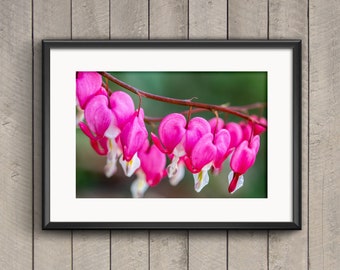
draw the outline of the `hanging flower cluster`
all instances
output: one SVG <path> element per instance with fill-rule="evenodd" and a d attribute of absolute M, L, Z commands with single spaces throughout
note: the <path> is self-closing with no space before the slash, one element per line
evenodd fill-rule
<path fill-rule="evenodd" d="M 233 193 L 244 184 L 244 175 L 254 163 L 260 146 L 260 134 L 266 130 L 266 119 L 256 116 L 244 116 L 247 120 L 239 123 L 231 122 L 225 123 L 218 115 L 208 121 L 201 117 L 186 118 L 182 113 L 172 113 L 161 119 L 158 129 L 158 135 L 151 133 L 150 139 L 146 128 L 143 108 L 135 108 L 133 101 L 129 95 L 122 91 L 109 92 L 102 85 L 102 76 L 95 72 L 77 72 L 76 83 L 77 109 L 77 123 L 84 134 L 89 138 L 92 148 L 100 155 L 107 156 L 107 161 L 104 169 L 106 177 L 111 177 L 117 170 L 118 160 L 126 176 L 138 175 L 131 186 L 132 197 L 142 197 L 147 189 L 157 185 L 163 178 L 168 177 L 171 184 L 176 185 L 181 181 L 185 173 L 185 168 L 193 174 L 194 182 L 194 189 L 199 193 L 209 182 L 209 170 L 216 174 L 221 173 L 224 161 L 229 157 L 231 171 L 228 176 L 228 192 Z M 134 88 L 124 83 L 120 83 L 125 88 L 142 96 Z M 166 166 L 167 157 L 172 161 Z M 235 115 L 242 116 L 240 112 Z M 215 110 L 216 106 L 211 105 Z"/>

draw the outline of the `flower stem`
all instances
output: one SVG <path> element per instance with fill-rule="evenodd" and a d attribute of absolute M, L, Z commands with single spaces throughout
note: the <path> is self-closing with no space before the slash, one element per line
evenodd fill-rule
<path fill-rule="evenodd" d="M 190 100 L 185 100 L 166 97 L 153 94 L 146 92 L 128 84 L 122 81 L 117 78 L 106 72 L 99 72 L 102 76 L 122 87 L 127 90 L 138 95 L 139 97 L 143 97 L 155 100 L 166 103 L 175 104 L 179 105 L 192 107 L 204 109 L 212 111 L 214 110 L 229 113 L 239 117 L 257 124 L 266 128 L 266 125 L 257 121 L 253 119 L 249 116 L 236 110 L 230 109 L 229 107 L 214 105 L 203 103 L 197 102 L 193 102 Z"/>

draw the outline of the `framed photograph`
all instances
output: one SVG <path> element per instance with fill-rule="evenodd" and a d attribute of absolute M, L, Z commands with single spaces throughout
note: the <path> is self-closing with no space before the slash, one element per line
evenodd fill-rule
<path fill-rule="evenodd" d="M 197 41 L 81 41 L 43 40 L 43 229 L 301 229 L 301 40 Z"/>

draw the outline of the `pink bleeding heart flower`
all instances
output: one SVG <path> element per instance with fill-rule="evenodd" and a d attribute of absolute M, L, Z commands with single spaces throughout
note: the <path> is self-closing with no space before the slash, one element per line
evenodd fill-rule
<path fill-rule="evenodd" d="M 178 149 L 174 150 L 181 142 L 186 131 L 186 121 L 185 117 L 181 114 L 176 113 L 172 113 L 163 118 L 159 126 L 159 134 L 160 140 L 152 132 L 151 136 L 154 143 L 161 151 L 165 153 L 170 154 L 177 150 L 177 152 L 182 152 Z"/>
<path fill-rule="evenodd" d="M 151 137 L 154 143 L 158 148 L 161 151 L 172 156 L 171 160 L 172 160 L 171 164 L 167 168 L 169 179 L 173 178 L 178 172 L 178 163 L 181 157 L 185 155 L 184 147 L 183 144 L 184 136 L 186 132 L 186 121 L 185 117 L 181 114 L 176 113 L 172 113 L 163 118 L 159 126 L 159 131 L 158 129 L 160 139 L 155 135 L 151 132 Z"/>
<path fill-rule="evenodd" d="M 194 117 L 189 121 L 185 135 L 184 147 L 186 154 L 190 156 L 192 150 L 198 141 L 206 134 L 211 132 L 211 128 L 209 122 L 203 118 L 199 117 Z"/>
<path fill-rule="evenodd" d="M 165 177 L 166 173 L 165 167 L 166 163 L 166 158 L 165 154 L 160 151 L 155 145 L 149 146 L 149 144 L 147 140 L 146 141 L 146 146 L 143 150 L 139 152 L 139 156 L 141 161 L 141 165 L 140 169 L 144 172 L 146 179 L 147 184 L 150 186 L 154 186 L 158 184 L 163 177 Z"/>
<path fill-rule="evenodd" d="M 210 133 L 206 133 L 208 134 L 203 135 L 194 146 L 190 154 L 185 156 L 184 160 L 187 167 L 193 174 L 195 183 L 195 188 L 196 192 L 200 192 L 204 186 L 209 183 L 209 177 L 208 172 L 211 167 L 214 160 L 216 156 L 216 151 L 217 153 L 216 147 L 213 143 L 213 135 Z"/>
<path fill-rule="evenodd" d="M 216 133 L 214 137 L 213 144 L 215 145 L 216 149 L 216 156 L 214 160 L 213 166 L 216 171 L 216 173 L 219 173 L 222 169 L 222 167 L 223 163 L 230 153 L 229 149 L 230 147 L 231 137 L 229 131 L 225 129 L 222 129 Z"/>
<path fill-rule="evenodd" d="M 254 132 L 253 130 L 254 135 L 259 135 L 266 131 L 266 128 L 265 127 L 258 124 L 254 124 Z M 255 115 L 252 115 L 251 118 L 260 123 L 264 125 L 267 125 L 267 120 L 263 117 L 259 117 Z"/>
<path fill-rule="evenodd" d="M 121 131 L 127 123 L 134 114 L 135 112 L 134 104 L 132 98 L 126 93 L 122 91 L 116 91 L 111 94 L 110 99 L 110 105 L 111 109 L 115 116 L 117 122 L 117 126 Z"/>
<path fill-rule="evenodd" d="M 145 126 L 144 121 L 144 112 L 142 108 L 140 110 L 135 112 L 134 114 L 126 124 L 120 134 L 120 141 L 122 148 L 123 154 L 120 159 L 120 162 L 126 175 L 130 177 L 140 166 L 140 160 L 137 153 L 142 147 L 148 137 L 148 133 Z"/>
<path fill-rule="evenodd" d="M 251 141 L 243 141 L 235 150 L 232 157 L 230 162 L 230 166 L 232 170 L 228 177 L 229 183 L 228 192 L 232 193 L 241 187 L 242 187 L 244 180 L 243 176 L 247 171 L 254 163 L 260 146 L 260 139 L 257 134 Z"/>
<path fill-rule="evenodd" d="M 227 123 L 225 128 L 228 130 L 231 138 L 230 145 L 230 149 L 237 147 L 241 142 L 243 138 L 243 134 L 242 129 L 240 125 L 234 122 L 231 122 Z"/>
<path fill-rule="evenodd" d="M 244 122 L 240 122 L 240 124 L 239 124 L 242 130 L 243 137 L 242 141 L 247 140 L 247 141 L 250 140 L 253 131 L 252 124 L 251 122 L 246 123 Z"/>
<path fill-rule="evenodd" d="M 137 179 L 133 182 L 131 186 L 131 190 L 133 197 L 138 197 L 136 198 L 142 197 L 149 186 L 154 186 L 158 184 L 166 175 L 165 164 L 166 166 L 166 158 L 165 154 L 160 151 L 155 145 L 149 146 L 148 140 L 146 140 L 142 148 L 138 153 L 141 163 L 141 167 L 136 171 Z"/>
<path fill-rule="evenodd" d="M 89 128 L 85 123 L 81 122 L 80 121 L 79 126 L 80 128 L 87 137 L 89 137 L 92 148 L 100 155 L 107 155 L 109 151 L 108 142 L 109 141 L 107 137 L 98 138 L 93 135 Z"/>
<path fill-rule="evenodd" d="M 101 84 L 102 86 L 102 78 L 100 74 L 96 72 L 77 72 L 76 77 L 76 90 L 77 104 L 78 104 L 80 108 L 84 110 L 89 100 L 93 97 L 99 92 L 99 94 L 102 93 Z"/>
<path fill-rule="evenodd" d="M 225 125 L 223 119 L 215 117 L 209 120 L 209 125 L 210 123 L 212 133 L 216 133 L 221 130 L 224 126 Z"/>
<path fill-rule="evenodd" d="M 108 100 L 107 96 L 103 95 L 97 95 L 90 100 L 87 105 L 84 112 L 85 116 L 86 124 L 80 121 L 79 125 L 84 134 L 88 136 L 90 140 L 91 145 L 98 154 L 102 155 L 106 155 L 109 149 L 107 145 L 109 138 L 114 138 L 115 134 L 115 119 L 113 114 L 108 106 Z"/>

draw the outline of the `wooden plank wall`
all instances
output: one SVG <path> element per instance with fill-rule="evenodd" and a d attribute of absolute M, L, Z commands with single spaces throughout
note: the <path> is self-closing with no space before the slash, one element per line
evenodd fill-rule
<path fill-rule="evenodd" d="M 0 235 L 0 269 L 215 269 L 340 269 L 340 125 L 339 121 L 340 109 L 340 5 L 338 0 L 257 0 L 71 0 L 1 0 L 0 5 Z M 48 38 L 77 39 L 81 38 L 112 39 L 254 39 L 297 38 L 303 41 L 302 67 L 303 111 L 302 221 L 303 229 L 299 231 L 155 231 L 41 231 L 41 224 L 41 61 L 41 39 Z M 34 111 L 34 122 L 31 116 Z"/>

